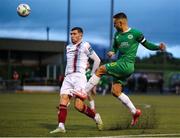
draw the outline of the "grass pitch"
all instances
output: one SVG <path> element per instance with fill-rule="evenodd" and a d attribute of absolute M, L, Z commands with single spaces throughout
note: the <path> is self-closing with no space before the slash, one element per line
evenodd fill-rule
<path fill-rule="evenodd" d="M 67 119 L 66 124 L 66 129 L 67 133 L 63 134 L 49 134 L 49 132 L 57 127 L 57 111 L 55 107 L 58 105 L 58 99 L 59 101 L 58 93 L 46 94 L 48 93 L 40 94 L 7 94 L 0 94 L 0 137 L 16 137 L 14 136 L 22 137 L 31 137 L 35 136 L 48 137 L 57 137 L 55 136 L 70 137 L 74 136 L 78 137 L 101 136 L 111 136 L 149 134 L 171 134 L 178 133 L 172 136 L 180 136 L 180 96 L 161 96 L 131 95 L 130 96 L 131 99 L 137 107 L 142 109 L 142 115 L 136 127 L 130 127 L 131 116 L 127 108 L 122 105 L 121 102 L 116 99 L 111 95 L 101 96 L 96 96 L 96 101 L 97 111 L 101 114 L 104 124 L 104 130 L 99 132 L 96 128 L 95 122 L 91 119 L 80 113 L 75 110 L 73 106 L 73 101 L 70 105 Z"/>

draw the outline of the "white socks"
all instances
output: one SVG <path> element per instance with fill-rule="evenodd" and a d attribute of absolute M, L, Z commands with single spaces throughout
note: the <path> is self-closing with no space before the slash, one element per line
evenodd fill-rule
<path fill-rule="evenodd" d="M 125 106 L 129 108 L 132 114 L 135 114 L 136 113 L 136 109 L 132 102 L 131 101 L 128 96 L 123 93 L 120 93 L 122 94 L 118 97 L 119 101 L 120 99 L 121 101 Z"/>
<path fill-rule="evenodd" d="M 60 122 L 58 126 L 59 127 L 65 130 L 65 128 L 64 123 L 62 123 Z"/>
<path fill-rule="evenodd" d="M 122 103 L 126 105 L 130 110 L 132 114 L 135 114 L 136 113 L 136 109 L 132 102 L 131 101 L 128 96 L 123 93 L 121 93 L 121 95 L 117 98 L 122 101 Z M 99 77 L 94 74 L 89 80 L 87 84 L 86 85 L 85 91 L 88 93 L 91 89 L 92 90 L 93 87 L 98 84 L 98 83 L 100 79 L 100 77 Z M 92 105 L 93 107 L 93 102 Z M 90 104 L 91 106 L 91 103 Z"/>
<path fill-rule="evenodd" d="M 88 93 L 91 89 L 92 90 L 93 87 L 98 84 L 98 83 L 100 79 L 99 77 L 94 74 L 89 80 L 87 84 L 86 85 L 85 91 Z"/>
<path fill-rule="evenodd" d="M 95 104 L 94 100 L 90 100 L 92 101 L 89 101 L 90 105 L 90 108 L 94 110 L 95 108 Z"/>

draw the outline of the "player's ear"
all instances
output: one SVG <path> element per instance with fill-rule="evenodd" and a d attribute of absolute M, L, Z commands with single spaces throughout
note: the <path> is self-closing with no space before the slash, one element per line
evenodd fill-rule
<path fill-rule="evenodd" d="M 80 33 L 80 36 L 83 37 L 83 33 Z"/>
<path fill-rule="evenodd" d="M 127 24 L 127 19 L 122 19 L 122 24 Z"/>
<path fill-rule="evenodd" d="M 123 25 L 125 21 L 124 19 L 120 19 L 119 22 L 119 23 L 122 27 L 122 23 Z"/>

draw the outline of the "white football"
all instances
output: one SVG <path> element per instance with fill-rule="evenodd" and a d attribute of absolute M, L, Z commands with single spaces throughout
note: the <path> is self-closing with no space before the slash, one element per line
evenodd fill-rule
<path fill-rule="evenodd" d="M 28 16 L 30 14 L 31 10 L 29 5 L 27 4 L 19 4 L 17 8 L 17 12 L 19 16 L 24 17 Z"/>

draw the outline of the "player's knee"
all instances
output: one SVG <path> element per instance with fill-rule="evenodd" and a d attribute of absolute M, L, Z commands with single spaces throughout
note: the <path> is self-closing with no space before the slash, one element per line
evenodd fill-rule
<path fill-rule="evenodd" d="M 81 98 L 76 98 L 75 101 L 74 105 L 75 109 L 81 112 L 83 111 L 83 104 L 84 106 L 83 100 L 79 99 Z"/>
<path fill-rule="evenodd" d="M 105 74 L 106 74 L 106 67 L 103 65 L 102 65 L 97 69 L 96 74 L 96 76 L 100 77 Z"/>
<path fill-rule="evenodd" d="M 60 104 L 63 105 L 67 105 L 69 102 L 69 96 L 65 94 L 64 94 L 60 96 Z"/>
<path fill-rule="evenodd" d="M 122 92 L 122 85 L 118 83 L 116 83 L 112 85 L 112 95 L 116 97 L 120 96 L 120 95 Z"/>

